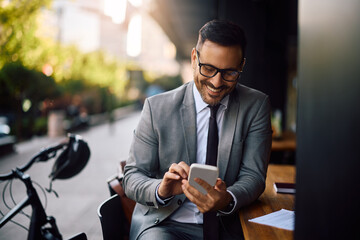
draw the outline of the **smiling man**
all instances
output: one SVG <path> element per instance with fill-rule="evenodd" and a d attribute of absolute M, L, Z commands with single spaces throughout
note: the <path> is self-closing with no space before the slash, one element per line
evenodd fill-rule
<path fill-rule="evenodd" d="M 271 145 L 270 102 L 267 95 L 238 83 L 245 64 L 245 51 L 246 41 L 243 31 L 238 25 L 224 21 L 214 20 L 205 24 L 200 30 L 197 44 L 190 54 L 194 80 L 172 91 L 148 98 L 145 102 L 140 121 L 136 129 L 125 171 L 123 184 L 127 195 L 137 202 L 133 215 L 130 234 L 130 239 L 242 239 L 242 234 L 238 214 L 239 209 L 249 204 L 258 198 L 264 190 L 266 174 Z M 215 165 L 219 168 L 219 176 L 214 187 L 201 179 L 194 180 L 206 189 L 207 194 L 203 194 L 190 185 L 187 179 L 191 163 Z"/>
<path fill-rule="evenodd" d="M 245 63 L 245 58 L 238 56 L 243 56 L 241 46 L 227 46 L 229 47 L 222 46 L 209 40 L 203 43 L 200 40 L 197 46 L 197 48 L 192 50 L 192 66 L 194 70 L 198 67 L 198 71 L 194 71 L 194 82 L 204 102 L 210 105 L 216 105 L 235 88 L 238 79 Z M 201 50 L 203 59 L 207 59 L 207 63 L 200 63 L 200 52 Z M 225 66 L 220 69 L 214 66 Z"/>

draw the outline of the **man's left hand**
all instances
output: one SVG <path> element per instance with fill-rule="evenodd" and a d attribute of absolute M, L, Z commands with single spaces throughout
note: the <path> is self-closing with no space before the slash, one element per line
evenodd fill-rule
<path fill-rule="evenodd" d="M 225 182 L 218 178 L 214 187 L 209 184 L 205 181 L 199 178 L 193 179 L 206 190 L 207 194 L 205 195 L 200 192 L 189 184 L 188 180 L 184 179 L 182 181 L 182 188 L 184 193 L 190 201 L 194 203 L 202 213 L 213 211 L 221 210 L 226 208 L 230 203 L 232 199 L 231 193 L 227 192 L 227 188 Z"/>

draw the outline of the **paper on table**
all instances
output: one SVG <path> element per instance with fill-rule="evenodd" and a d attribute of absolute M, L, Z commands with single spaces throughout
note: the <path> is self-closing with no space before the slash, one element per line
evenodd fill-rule
<path fill-rule="evenodd" d="M 286 210 L 287 209 L 282 209 L 280 210 L 257 218 L 249 219 L 250 222 L 252 222 L 267 225 L 275 227 L 293 231 L 294 229 L 294 225 L 295 215 L 294 211 Z"/>

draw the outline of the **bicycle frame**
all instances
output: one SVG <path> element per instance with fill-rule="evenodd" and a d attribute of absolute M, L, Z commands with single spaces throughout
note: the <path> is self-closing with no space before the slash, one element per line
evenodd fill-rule
<path fill-rule="evenodd" d="M 0 174 L 0 180 L 3 181 L 18 178 L 26 185 L 27 196 L 7 213 L 7 214 L 0 219 L 0 228 L 4 226 L 8 222 L 23 209 L 31 204 L 32 212 L 28 236 L 27 240 L 62 240 L 62 237 L 56 224 L 55 218 L 51 216 L 47 216 L 39 197 L 39 196 L 33 185 L 29 175 L 24 173 L 27 170 L 36 162 L 44 162 L 55 157 L 58 150 L 75 146 L 69 144 L 77 144 L 81 136 L 69 134 L 69 140 L 61 143 L 55 146 L 43 149 L 40 153 L 36 154 L 30 161 L 23 166 L 15 169 L 8 173 L 4 174 Z M 86 233 L 79 233 L 68 240 L 86 240 L 87 238 Z M 86 161 L 88 160 L 89 154 L 89 150 L 86 144 L 88 154 L 83 156 L 87 157 Z M 83 162 L 81 162 L 83 168 L 85 166 Z M 80 171 L 78 170 L 76 174 Z"/>
<path fill-rule="evenodd" d="M 46 215 L 45 211 L 42 205 L 36 190 L 33 186 L 29 175 L 28 175 L 17 169 L 12 172 L 25 184 L 27 191 L 27 196 L 20 202 L 9 212 L 1 219 L 0 224 L 0 228 L 6 224 L 9 221 L 18 213 L 24 208 L 31 204 L 32 208 L 32 213 L 31 220 L 28 237 L 28 240 L 45 240 L 49 239 L 56 240 L 61 240 L 62 237 L 56 225 L 55 218 Z M 50 223 L 50 228 L 45 226 Z"/>

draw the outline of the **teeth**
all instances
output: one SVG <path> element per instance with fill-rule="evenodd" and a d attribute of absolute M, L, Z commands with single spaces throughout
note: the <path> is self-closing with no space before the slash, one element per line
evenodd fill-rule
<path fill-rule="evenodd" d="M 221 91 L 221 89 L 215 89 L 211 87 L 208 85 L 205 86 L 211 91 L 213 92 L 217 92 L 216 93 Z"/>

